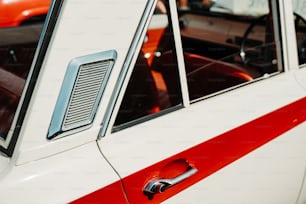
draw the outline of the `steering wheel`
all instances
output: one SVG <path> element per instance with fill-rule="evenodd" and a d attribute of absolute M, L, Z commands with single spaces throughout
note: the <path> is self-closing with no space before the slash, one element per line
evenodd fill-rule
<path fill-rule="evenodd" d="M 304 25 L 306 25 L 306 21 L 302 16 L 295 12 L 293 13 L 294 17 L 295 25 L 296 30 L 298 28 L 300 27 L 298 27 L 300 22 L 303 22 Z"/>
<path fill-rule="evenodd" d="M 272 27 L 270 20 L 270 14 L 265 14 L 254 20 L 249 26 L 245 32 L 242 39 L 240 46 L 240 57 L 243 64 L 253 68 L 263 75 L 272 73 L 276 71 L 277 69 L 275 66 L 277 63 L 275 59 L 275 44 L 273 36 Z M 247 47 L 248 42 L 248 38 L 252 31 L 256 25 L 263 25 L 265 29 L 264 34 L 265 35 L 263 40 L 257 42 L 255 41 L 254 45 L 248 48 Z"/>
<path fill-rule="evenodd" d="M 253 30 L 255 26 L 267 18 L 267 15 L 263 15 L 253 21 L 248 27 L 243 36 L 241 41 L 240 48 L 240 57 L 242 61 L 242 63 L 246 65 L 250 62 L 251 58 L 247 56 L 249 55 L 248 54 L 251 50 L 252 49 L 247 50 L 246 48 L 247 40 L 249 35 Z M 254 49 L 253 50 L 254 52 Z"/>

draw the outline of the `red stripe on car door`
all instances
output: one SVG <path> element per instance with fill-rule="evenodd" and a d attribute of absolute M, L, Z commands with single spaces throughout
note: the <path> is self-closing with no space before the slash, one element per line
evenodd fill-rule
<path fill-rule="evenodd" d="M 173 156 L 123 178 L 123 181 L 128 198 L 131 203 L 159 203 L 167 199 L 219 170 L 272 140 L 280 136 L 284 133 L 300 124 L 306 120 L 306 97 L 297 101 L 236 128 L 222 134 Z M 156 193 L 151 201 L 143 193 L 143 189 L 146 183 L 153 178 L 159 178 L 161 170 L 170 163 L 181 159 L 188 160 L 189 164 L 197 168 L 198 172 L 187 179 L 161 193 Z M 102 203 L 123 203 L 125 202 L 119 195 L 123 193 L 117 188 L 114 192 L 109 191 L 110 187 L 121 184 L 119 181 L 74 201 L 74 203 L 87 203 L 90 201 L 94 201 Z M 113 197 L 112 202 L 108 202 L 109 197 Z"/>

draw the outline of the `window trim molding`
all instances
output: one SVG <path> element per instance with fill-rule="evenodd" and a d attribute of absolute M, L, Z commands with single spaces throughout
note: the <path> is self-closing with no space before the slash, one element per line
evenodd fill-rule
<path fill-rule="evenodd" d="M 100 132 L 98 137 L 101 138 L 105 136 L 107 131 L 111 131 L 112 127 L 111 120 L 112 116 L 117 114 L 118 111 L 114 111 L 116 104 L 118 109 L 121 102 L 127 86 L 127 82 L 130 77 L 138 55 L 134 54 L 139 52 L 141 48 L 141 45 L 144 39 L 147 27 L 148 27 L 150 18 L 153 14 L 157 1 L 158 0 L 152 1 L 148 0 L 145 6 L 145 9 L 142 15 L 135 34 L 133 38 L 126 57 L 124 61 L 123 66 L 121 70 L 109 103 L 106 110 L 107 110 L 102 121 L 101 126 Z M 126 85 L 124 88 L 124 84 Z"/>

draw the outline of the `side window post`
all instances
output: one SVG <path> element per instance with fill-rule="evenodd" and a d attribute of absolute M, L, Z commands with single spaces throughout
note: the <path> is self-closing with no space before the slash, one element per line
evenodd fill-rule
<path fill-rule="evenodd" d="M 178 62 L 180 81 L 182 93 L 183 106 L 188 107 L 190 104 L 188 88 L 187 81 L 185 65 L 183 53 L 182 41 L 181 40 L 179 20 L 176 0 L 170 0 L 170 9 L 172 25 L 174 38 L 175 45 Z"/>
<path fill-rule="evenodd" d="M 137 56 L 136 62 L 133 68 L 132 74 L 130 78 L 115 121 L 113 131 L 117 131 L 148 120 L 153 118 L 158 115 L 161 115 L 170 111 L 174 108 L 182 106 L 182 100 L 180 80 L 178 68 L 177 55 L 174 40 L 170 14 L 168 1 L 158 1 L 156 5 L 157 6 L 153 15 L 150 21 L 148 29 L 146 30 L 145 39 Z"/>

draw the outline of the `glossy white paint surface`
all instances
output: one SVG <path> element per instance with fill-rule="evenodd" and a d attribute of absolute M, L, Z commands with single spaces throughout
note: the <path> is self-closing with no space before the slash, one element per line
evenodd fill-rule
<path fill-rule="evenodd" d="M 287 16 L 291 13 L 291 2 L 282 0 L 281 12 L 281 22 L 287 25 L 280 27 L 283 35 L 285 72 L 209 98 L 173 112 L 112 134 L 111 128 L 120 104 L 123 92 L 117 103 L 105 136 L 96 143 L 103 119 L 116 83 L 145 6 L 146 0 L 95 0 L 91 1 L 65 0 L 43 67 L 12 158 L 0 157 L 0 202 L 7 203 L 43 203 L 66 203 L 119 180 L 115 173 L 99 152 L 98 144 L 102 151 L 123 178 L 164 159 L 212 138 L 304 97 L 306 92 L 306 69 L 298 69 L 295 42 L 292 18 Z M 294 203 L 297 198 L 305 171 L 306 151 L 305 122 L 270 143 L 251 153 L 165 202 L 170 203 L 234 203 L 283 204 Z M 73 58 L 114 48 L 118 53 L 118 57 L 93 124 L 89 129 L 79 132 L 71 132 L 65 137 L 49 141 L 46 137 L 53 111 L 68 64 Z M 306 201 L 305 187 L 301 195 L 300 204 Z M 179 29 L 176 21 L 175 29 Z M 189 98 L 185 94 L 183 99 Z M 181 58 L 179 64 L 183 63 Z"/>
<path fill-rule="evenodd" d="M 0 191 L 1 203 L 24 203 L 28 204 L 32 203 L 67 203 L 92 192 L 118 180 L 117 176 L 109 166 L 101 155 L 95 142 L 92 142 L 73 149 L 42 159 L 18 166 L 11 164 L 6 170 L 2 171 L 0 179 L 1 179 Z"/>
<path fill-rule="evenodd" d="M 145 5 L 145 1 L 94 1 L 89 4 L 87 2 L 76 0 L 65 0 L 62 9 L 57 25 L 42 68 L 42 72 L 38 81 L 34 94 L 25 122 L 24 127 L 18 142 L 18 149 L 16 155 L 17 163 L 20 164 L 46 157 L 66 150 L 85 143 L 96 140 L 99 132 L 104 112 L 112 92 L 112 88 L 116 80 L 121 68 L 135 31 L 143 11 Z M 86 55 L 97 52 L 105 51 L 107 50 L 116 50 L 118 53 L 118 57 L 103 98 L 100 104 L 100 110 L 95 117 L 96 119 L 90 129 L 79 133 L 72 132 L 73 134 L 66 138 L 55 141 L 48 141 L 46 137 L 52 115 L 59 92 L 68 64 L 73 58 Z"/>

